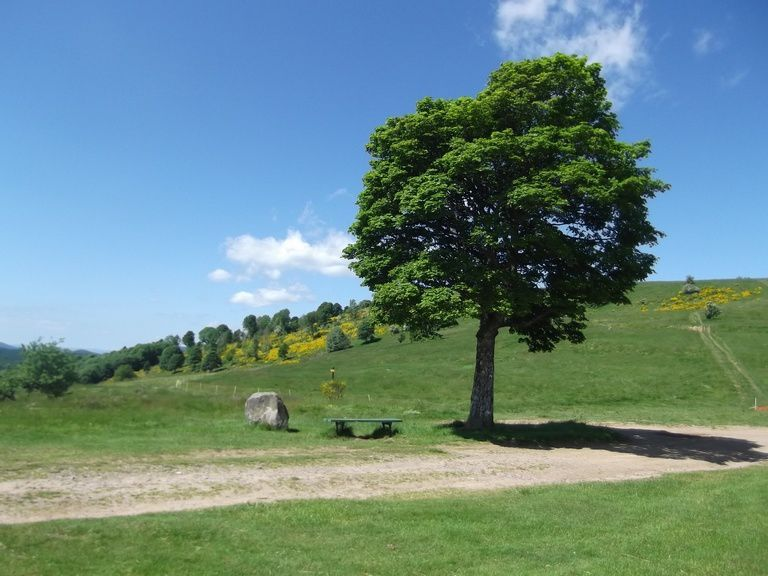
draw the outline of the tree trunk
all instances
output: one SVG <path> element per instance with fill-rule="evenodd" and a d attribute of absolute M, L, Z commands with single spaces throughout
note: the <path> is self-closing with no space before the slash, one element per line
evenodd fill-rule
<path fill-rule="evenodd" d="M 493 427 L 493 404 L 495 340 L 499 329 L 499 325 L 495 318 L 489 315 L 481 317 L 479 329 L 476 336 L 476 362 L 470 410 L 466 425 L 467 429 L 487 429 Z"/>

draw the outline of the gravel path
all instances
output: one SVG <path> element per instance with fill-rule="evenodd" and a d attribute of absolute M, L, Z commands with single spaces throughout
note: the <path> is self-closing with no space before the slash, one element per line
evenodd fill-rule
<path fill-rule="evenodd" d="M 4 479 L 0 468 L 0 524 L 34 522 L 65 518 L 89 518 L 196 509 L 227 505 L 297 499 L 358 499 L 395 495 L 432 493 L 455 490 L 494 490 L 519 486 L 596 481 L 615 481 L 653 477 L 668 473 L 743 467 L 768 461 L 768 427 L 653 427 L 614 425 L 628 438 L 625 443 L 577 448 L 534 448 L 506 447 L 482 442 L 445 445 L 430 453 L 412 456 L 341 455 L 330 463 L 298 465 L 268 465 L 252 463 L 255 452 L 223 452 L 201 455 L 185 465 L 125 462 L 103 471 L 84 467 L 37 472 L 34 477 Z"/>

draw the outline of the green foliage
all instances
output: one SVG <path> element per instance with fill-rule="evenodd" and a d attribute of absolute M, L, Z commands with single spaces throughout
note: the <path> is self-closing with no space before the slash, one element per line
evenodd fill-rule
<path fill-rule="evenodd" d="M 182 338 L 182 342 L 186 348 L 192 348 L 195 344 L 195 335 L 193 331 L 189 330 L 184 334 Z"/>
<path fill-rule="evenodd" d="M 7 400 L 14 400 L 17 391 L 20 385 L 16 376 L 16 371 L 13 369 L 7 369 L 3 370 L 0 370 L 0 401 Z"/>
<path fill-rule="evenodd" d="M 474 381 L 484 402 L 492 398 L 492 346 L 499 329 L 506 328 L 533 351 L 551 351 L 559 341 L 583 342 L 587 307 L 627 302 L 626 292 L 651 272 L 655 257 L 639 248 L 655 244 L 660 234 L 647 220 L 647 201 L 668 186 L 652 177 L 652 169 L 639 164 L 650 154 L 647 141 L 631 144 L 618 141 L 619 121 L 611 111 L 599 65 L 559 53 L 550 58 L 505 63 L 491 75 L 488 85 L 477 97 L 452 100 L 421 99 L 413 114 L 391 119 L 372 133 L 367 149 L 373 159 L 358 201 L 359 211 L 351 229 L 356 239 L 344 252 L 353 270 L 374 293 L 373 308 L 377 322 L 406 325 L 413 337 L 432 336 L 469 315 L 479 320 L 482 346 L 477 348 L 484 367 Z M 492 423 L 492 406 L 473 404 L 472 411 L 485 413 L 483 425 Z"/>
<path fill-rule="evenodd" d="M 75 367 L 75 359 L 72 354 L 63 350 L 55 343 L 44 343 L 39 340 L 22 347 L 23 353 L 23 359 L 18 368 L 17 375 L 19 384 L 28 391 L 39 391 L 51 397 L 61 397 L 77 379 L 77 373 Z"/>
<path fill-rule="evenodd" d="M 321 383 L 320 388 L 321 394 L 330 401 L 334 400 L 338 400 L 342 398 L 347 387 L 347 382 L 340 380 L 332 379 Z"/>
<path fill-rule="evenodd" d="M 274 314 L 270 322 L 270 328 L 277 333 L 288 333 L 289 331 L 291 320 L 290 311 L 287 309 L 283 309 Z"/>
<path fill-rule="evenodd" d="M 721 311 L 720 307 L 716 304 L 712 302 L 708 302 L 705 309 L 704 314 L 706 319 L 711 320 L 716 318 L 721 315 Z"/>
<path fill-rule="evenodd" d="M 332 318 L 339 316 L 342 312 L 341 305 L 337 303 L 323 302 L 319 306 L 316 312 L 317 322 L 321 325 L 327 325 Z"/>
<path fill-rule="evenodd" d="M 136 374 L 129 364 L 122 364 L 115 369 L 113 376 L 116 381 L 124 381 L 129 380 L 135 378 Z"/>
<path fill-rule="evenodd" d="M 255 315 L 251 314 L 252 315 L 248 315 L 243 319 L 242 326 L 245 331 L 248 338 L 254 338 L 258 333 L 258 321 Z"/>
<path fill-rule="evenodd" d="M 326 350 L 329 352 L 333 352 L 343 350 L 351 347 L 351 343 L 348 337 L 339 326 L 332 326 L 326 337 Z"/>
<path fill-rule="evenodd" d="M 244 348 L 246 357 L 253 360 L 258 360 L 259 356 L 259 347 L 257 339 L 247 339 L 244 344 Z"/>
<path fill-rule="evenodd" d="M 357 327 L 357 338 L 365 343 L 369 343 L 374 341 L 375 337 L 375 325 L 371 319 L 366 317 L 362 319 L 359 323 Z"/>
<path fill-rule="evenodd" d="M 215 327 L 207 326 L 200 330 L 198 334 L 198 340 L 203 344 L 207 346 L 215 345 L 219 337 L 219 333 Z"/>
<path fill-rule="evenodd" d="M 201 367 L 203 371 L 210 372 L 216 370 L 222 366 L 222 361 L 216 349 L 211 347 L 205 354 L 202 361 Z"/>
<path fill-rule="evenodd" d="M 202 367 L 203 353 L 203 348 L 201 344 L 197 344 L 186 350 L 185 364 L 191 371 L 196 372 L 200 371 Z"/>
<path fill-rule="evenodd" d="M 160 368 L 166 371 L 173 372 L 181 368 L 184 364 L 184 356 L 178 345 L 173 344 L 166 347 L 161 354 L 159 361 Z"/>
<path fill-rule="evenodd" d="M 90 356 L 81 360 L 78 365 L 78 378 L 80 382 L 94 384 L 111 378 L 118 367 L 123 364 L 128 364 L 133 371 L 148 370 L 159 363 L 159 358 L 162 352 L 169 344 L 169 340 L 165 339 L 154 342 L 135 345 L 135 346 L 104 354 Z"/>
<path fill-rule="evenodd" d="M 282 342 L 279 347 L 278 351 L 278 355 L 281 360 L 284 360 L 288 358 L 289 352 L 289 344 L 285 342 Z"/>

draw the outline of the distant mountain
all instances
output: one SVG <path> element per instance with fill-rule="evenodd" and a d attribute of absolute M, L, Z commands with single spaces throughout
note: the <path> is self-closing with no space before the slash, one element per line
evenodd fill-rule
<path fill-rule="evenodd" d="M 19 348 L 6 345 L 2 345 L 0 348 L 0 370 L 13 366 L 21 362 L 21 349 Z"/>
<path fill-rule="evenodd" d="M 11 367 L 21 362 L 22 358 L 22 348 L 1 343 L 0 344 L 0 370 Z M 91 351 L 89 350 L 79 349 L 77 350 L 67 350 L 72 354 L 79 357 L 86 357 L 101 354 L 98 352 Z"/>

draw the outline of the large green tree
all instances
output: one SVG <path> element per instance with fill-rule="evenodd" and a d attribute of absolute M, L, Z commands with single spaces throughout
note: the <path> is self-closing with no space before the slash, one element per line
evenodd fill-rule
<path fill-rule="evenodd" d="M 559 341 L 583 342 L 587 307 L 627 302 L 626 292 L 651 272 L 655 258 L 641 249 L 655 243 L 661 234 L 648 221 L 646 201 L 668 187 L 639 162 L 650 153 L 649 142 L 625 143 L 618 140 L 619 122 L 610 105 L 599 66 L 577 57 L 558 54 L 548 58 L 505 63 L 491 75 L 487 87 L 476 96 L 447 100 L 426 98 L 418 102 L 415 113 L 390 119 L 372 133 L 367 149 L 372 158 L 358 202 L 359 210 L 351 229 L 356 239 L 345 251 L 353 269 L 374 294 L 373 309 L 378 322 L 406 325 L 415 336 L 430 336 L 468 315 L 478 319 L 475 371 L 467 427 L 484 428 L 493 426 L 494 355 L 496 335 L 506 328 L 532 351 L 551 351 Z"/>

